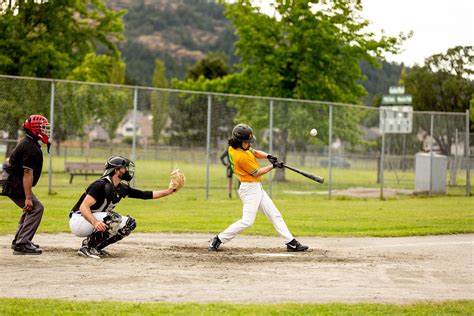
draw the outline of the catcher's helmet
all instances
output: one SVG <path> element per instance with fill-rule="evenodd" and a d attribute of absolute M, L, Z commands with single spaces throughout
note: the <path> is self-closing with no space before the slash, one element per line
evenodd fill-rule
<path fill-rule="evenodd" d="M 27 134 L 37 140 L 41 140 L 45 145 L 50 145 L 50 140 L 49 142 L 50 134 L 50 125 L 48 121 L 44 116 L 40 115 L 30 115 L 30 117 L 24 122 L 23 127 Z"/>
<path fill-rule="evenodd" d="M 249 126 L 245 124 L 237 124 L 233 129 L 232 134 L 232 138 L 238 141 L 243 142 L 247 142 L 251 143 L 255 142 L 256 138 L 253 134 L 252 128 Z"/>
<path fill-rule="evenodd" d="M 130 160 L 126 158 L 119 156 L 113 156 L 109 158 L 108 159 L 105 165 L 105 170 L 103 176 L 104 177 L 112 175 L 116 169 L 118 169 L 122 167 L 125 167 L 127 171 L 125 173 L 122 177 L 122 180 L 127 181 L 131 181 L 134 175 L 135 167 L 134 163 Z"/>

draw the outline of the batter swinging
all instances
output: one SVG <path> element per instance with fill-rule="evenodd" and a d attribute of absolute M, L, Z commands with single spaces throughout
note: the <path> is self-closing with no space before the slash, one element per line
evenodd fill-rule
<path fill-rule="evenodd" d="M 233 170 L 239 177 L 241 184 L 238 192 L 240 197 L 243 202 L 243 215 L 241 219 L 231 225 L 223 232 L 213 237 L 210 242 L 208 249 L 210 251 L 217 251 L 221 243 L 225 243 L 233 239 L 241 231 L 251 226 L 254 222 L 259 209 L 268 217 L 281 237 L 285 240 L 287 251 L 293 252 L 300 251 L 304 251 L 309 248 L 301 244 L 296 240 L 290 232 L 281 214 L 263 188 L 261 182 L 261 177 L 270 171 L 274 168 L 283 168 L 282 163 L 277 158 L 262 151 L 251 148 L 250 144 L 256 140 L 250 127 L 244 124 L 237 124 L 232 131 L 232 136 L 229 140 L 229 159 Z M 266 157 L 272 164 L 260 169 L 257 159 L 265 159 Z"/>

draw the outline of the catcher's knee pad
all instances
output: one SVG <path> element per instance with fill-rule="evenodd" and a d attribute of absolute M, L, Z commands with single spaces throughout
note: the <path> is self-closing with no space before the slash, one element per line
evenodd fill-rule
<path fill-rule="evenodd" d="M 119 230 L 119 231 L 124 237 L 129 235 L 136 227 L 136 222 L 134 218 L 128 215 L 127 216 L 128 218 L 126 222 L 124 227 Z"/>
<path fill-rule="evenodd" d="M 116 235 L 119 231 L 120 226 L 122 222 L 122 216 L 119 214 L 115 212 L 110 212 L 103 218 L 103 222 L 107 225 L 107 232 L 108 232 L 110 236 L 112 236 Z"/>

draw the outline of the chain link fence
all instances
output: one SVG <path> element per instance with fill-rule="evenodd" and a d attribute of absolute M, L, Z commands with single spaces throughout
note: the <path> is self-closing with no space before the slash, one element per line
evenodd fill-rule
<path fill-rule="evenodd" d="M 31 114 L 41 114 L 51 119 L 53 146 L 44 168 L 48 175 L 48 192 L 71 188 L 75 185 L 85 186 L 91 179 L 77 177 L 71 185 L 65 165 L 71 162 L 105 162 L 110 155 L 123 155 L 136 161 L 136 175 L 133 185 L 143 188 L 161 186 L 166 186 L 167 178 L 164 174 L 179 166 L 187 175 L 187 186 L 196 195 L 208 198 L 227 197 L 226 167 L 222 165 L 220 157 L 227 146 L 227 141 L 235 124 L 243 122 L 253 126 L 257 139 L 256 148 L 272 153 L 289 165 L 326 178 L 323 186 L 286 169 L 275 169 L 266 177 L 264 184 L 271 193 L 298 197 L 305 195 L 337 196 L 342 195 L 387 197 L 396 194 L 425 194 L 446 193 L 452 195 L 470 195 L 470 171 L 473 153 L 473 135 L 469 133 L 469 113 L 413 112 L 409 133 L 381 133 L 381 109 L 370 107 L 323 102 L 221 94 L 142 87 L 90 83 L 6 76 L 0 76 L 0 155 L 6 158 L 22 136 L 22 123 Z M 309 133 L 313 127 L 319 131 L 315 138 Z M 445 186 L 444 192 L 438 190 L 439 185 Z"/>

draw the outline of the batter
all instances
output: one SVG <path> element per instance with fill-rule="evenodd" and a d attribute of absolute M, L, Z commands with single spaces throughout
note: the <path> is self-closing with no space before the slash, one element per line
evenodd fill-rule
<path fill-rule="evenodd" d="M 306 251 L 309 247 L 303 245 L 296 240 L 290 232 L 281 214 L 263 188 L 261 182 L 261 177 L 270 171 L 275 168 L 282 168 L 283 164 L 277 158 L 262 151 L 251 148 L 250 144 L 255 142 L 256 138 L 254 137 L 252 129 L 247 125 L 243 124 L 238 124 L 233 129 L 228 148 L 229 158 L 233 172 L 238 175 L 241 183 L 238 193 L 243 203 L 243 214 L 241 219 L 229 226 L 226 230 L 212 238 L 208 247 L 208 251 L 217 251 L 220 245 L 230 241 L 237 236 L 239 232 L 253 225 L 259 208 L 272 223 L 278 233 L 284 240 L 287 247 L 287 251 L 293 252 Z M 272 164 L 260 169 L 257 159 L 268 159 Z"/>

